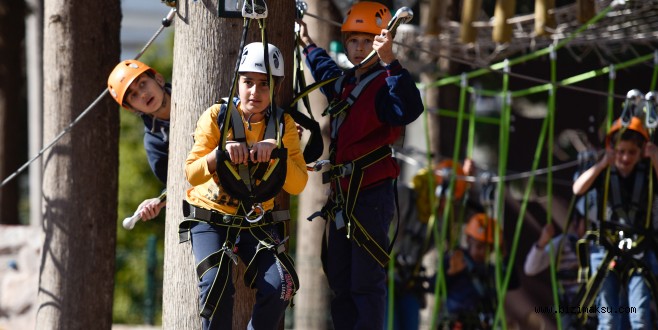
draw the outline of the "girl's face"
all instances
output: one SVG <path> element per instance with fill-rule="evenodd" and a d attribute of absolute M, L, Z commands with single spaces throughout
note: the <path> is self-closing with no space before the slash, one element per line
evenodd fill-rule
<path fill-rule="evenodd" d="M 241 108 L 246 118 L 247 117 L 253 115 L 251 122 L 261 121 L 264 117 L 264 110 L 266 110 L 270 104 L 270 88 L 267 74 L 251 72 L 240 73 L 238 85 Z"/>
<path fill-rule="evenodd" d="M 165 96 L 164 85 L 164 80 L 161 75 L 157 74 L 153 77 L 146 73 L 143 73 L 132 82 L 126 92 L 124 100 L 132 109 L 143 113 L 152 115 L 161 110 L 162 107 L 167 106 L 163 104 Z"/>
<path fill-rule="evenodd" d="M 626 176 L 630 174 L 634 168 L 636 164 L 640 161 L 642 149 L 634 142 L 625 140 L 620 140 L 616 145 L 614 150 L 615 152 L 615 165 L 618 170 L 622 176 Z"/>
<path fill-rule="evenodd" d="M 345 41 L 345 47 L 348 58 L 352 64 L 356 65 L 366 58 L 373 49 L 372 47 L 374 38 L 374 35 L 366 33 L 351 33 Z M 372 61 L 371 63 L 376 63 L 376 61 Z"/>

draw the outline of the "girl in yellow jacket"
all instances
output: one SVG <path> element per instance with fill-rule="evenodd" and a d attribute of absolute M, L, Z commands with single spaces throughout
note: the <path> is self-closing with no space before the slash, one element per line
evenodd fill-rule
<path fill-rule="evenodd" d="M 245 283 L 256 290 L 256 299 L 248 329 L 276 329 L 299 284 L 292 261 L 285 252 L 284 243 L 287 238 L 282 221 L 290 219 L 287 211 L 275 211 L 273 198 L 261 201 L 251 195 L 273 196 L 282 189 L 291 194 L 299 194 L 305 186 L 308 176 L 295 123 L 289 115 L 282 115 L 283 136 L 279 146 L 277 137 L 267 133 L 277 124 L 272 120 L 281 110 L 271 108 L 270 78 L 264 58 L 267 50 L 269 62 L 269 71 L 275 80 L 275 90 L 283 78 L 283 58 L 278 48 L 269 44 L 266 51 L 263 43 L 251 43 L 244 48 L 238 71 L 238 98 L 228 101 L 233 104 L 216 104 L 205 111 L 198 121 L 194 136 L 195 143 L 187 158 L 185 170 L 187 180 L 194 186 L 187 191 L 184 206 L 185 220 L 181 226 L 189 230 L 199 278 L 200 302 L 203 329 L 231 329 L 234 291 L 230 263 L 237 263 L 237 256 L 248 266 L 244 276 Z M 233 126 L 229 129 L 221 129 L 227 111 L 231 111 Z M 261 167 L 269 169 L 263 177 L 255 177 Z M 269 159 L 277 151 L 284 151 L 277 161 Z M 250 196 L 240 196 L 239 191 L 248 191 Z M 268 179 L 281 184 L 265 184 Z M 278 170 L 269 173 L 272 166 L 278 166 Z"/>

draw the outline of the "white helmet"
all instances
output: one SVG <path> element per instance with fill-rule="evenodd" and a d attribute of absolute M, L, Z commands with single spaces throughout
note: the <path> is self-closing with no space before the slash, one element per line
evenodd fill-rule
<path fill-rule="evenodd" d="M 254 72 L 267 74 L 265 63 L 263 57 L 264 56 L 263 43 L 257 42 L 246 45 L 243 50 L 242 56 L 238 70 L 238 72 Z M 281 51 L 275 46 L 271 44 L 268 44 L 269 66 L 270 71 L 273 76 L 284 77 L 284 63 Z"/>

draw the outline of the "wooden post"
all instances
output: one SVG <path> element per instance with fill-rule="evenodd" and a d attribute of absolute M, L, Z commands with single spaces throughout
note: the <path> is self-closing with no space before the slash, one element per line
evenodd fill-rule
<path fill-rule="evenodd" d="M 493 27 L 492 36 L 493 41 L 500 43 L 506 43 L 510 41 L 512 36 L 512 26 L 506 21 L 510 18 L 514 17 L 515 12 L 516 0 L 497 0 L 495 6 Z"/>
<path fill-rule="evenodd" d="M 555 28 L 555 14 L 548 12 L 555 9 L 555 0 L 535 0 L 535 34 L 538 36 L 544 36 L 552 33 L 546 30 L 547 27 L 553 29 Z"/>
<path fill-rule="evenodd" d="M 479 14 L 481 11 L 482 4 L 482 0 L 464 0 L 462 10 L 461 16 L 460 39 L 463 44 L 474 43 L 477 39 L 477 29 L 471 24 L 478 19 Z"/>

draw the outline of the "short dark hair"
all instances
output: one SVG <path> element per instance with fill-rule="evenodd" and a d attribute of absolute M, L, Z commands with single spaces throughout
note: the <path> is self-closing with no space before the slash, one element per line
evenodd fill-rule
<path fill-rule="evenodd" d="M 642 147 L 646 141 L 645 137 L 640 133 L 634 130 L 630 129 L 624 129 L 626 130 L 619 131 L 615 133 L 612 137 L 612 141 L 616 141 L 618 137 L 619 141 L 627 141 L 635 143 L 638 147 Z M 621 136 L 619 136 L 619 135 L 621 131 Z"/>

